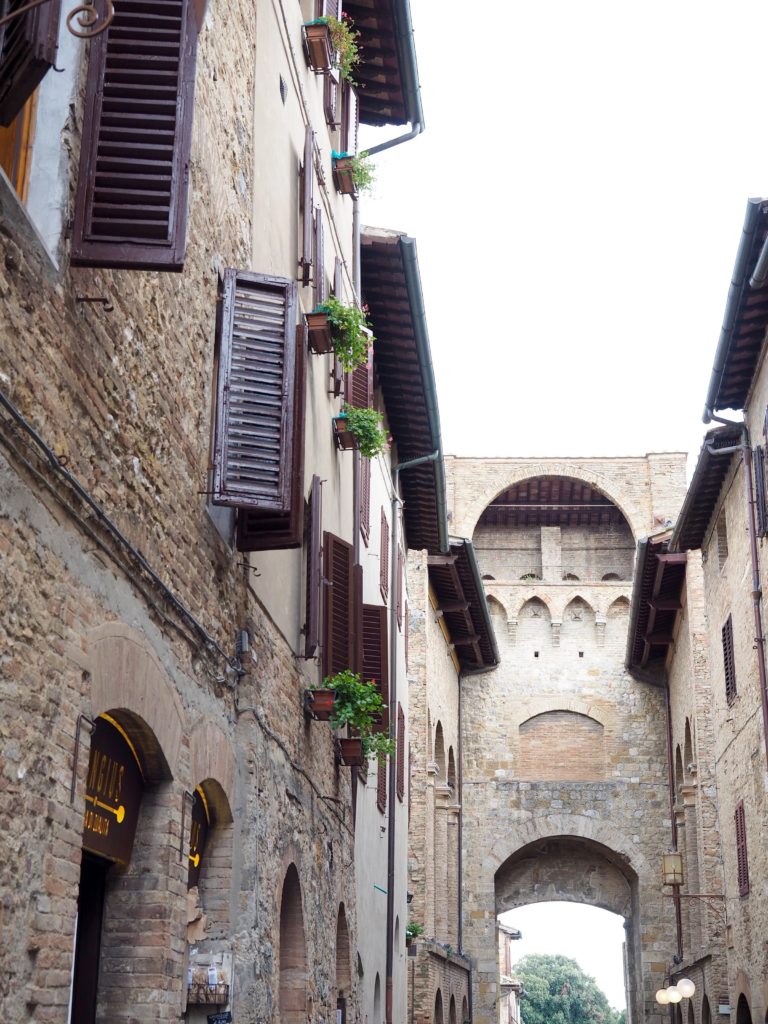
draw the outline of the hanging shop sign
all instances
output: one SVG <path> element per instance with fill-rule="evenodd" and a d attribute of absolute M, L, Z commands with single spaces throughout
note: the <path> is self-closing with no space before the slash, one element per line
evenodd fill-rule
<path fill-rule="evenodd" d="M 129 863 L 135 835 L 143 787 L 143 779 L 137 755 L 131 742 L 119 724 L 108 716 L 98 717 L 92 736 L 86 788 L 83 830 L 83 849 L 123 865 Z"/>
<path fill-rule="evenodd" d="M 210 821 L 210 815 L 207 800 L 202 789 L 199 785 L 195 791 L 191 810 L 190 843 L 188 858 L 189 863 L 188 874 L 188 889 L 198 885 L 201 867 Z"/>
<path fill-rule="evenodd" d="M 208 1024 L 231 1024 L 233 1019 L 230 1011 L 226 1011 L 207 1015 L 207 1020 Z"/>

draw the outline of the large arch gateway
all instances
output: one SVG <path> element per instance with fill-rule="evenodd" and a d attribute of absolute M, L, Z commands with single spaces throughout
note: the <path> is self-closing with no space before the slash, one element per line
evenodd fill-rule
<path fill-rule="evenodd" d="M 498 1024 L 500 991 L 497 915 L 524 905 L 554 899 L 581 902 L 619 913 L 625 920 L 625 978 L 629 1022 L 661 1024 L 662 1012 L 652 998 L 675 951 L 675 923 L 671 901 L 662 897 L 659 862 L 669 843 L 669 797 L 667 772 L 665 694 L 660 688 L 633 680 L 623 668 L 636 539 L 664 528 L 677 512 L 684 487 L 684 458 L 676 454 L 623 459 L 492 460 L 448 459 L 452 528 L 472 538 L 488 596 L 501 659 L 495 671 L 462 680 L 463 947 L 474 963 L 473 1020 L 479 1024 Z"/>

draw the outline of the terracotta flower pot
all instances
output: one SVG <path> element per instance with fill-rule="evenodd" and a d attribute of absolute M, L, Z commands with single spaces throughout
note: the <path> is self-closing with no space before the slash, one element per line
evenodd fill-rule
<path fill-rule="evenodd" d="M 330 29 L 326 23 L 306 24 L 304 30 L 307 55 L 310 67 L 316 72 L 327 72 L 332 68 L 334 52 L 331 40 Z"/>
<path fill-rule="evenodd" d="M 333 351 L 331 328 L 327 313 L 320 311 L 316 311 L 305 315 L 308 332 L 308 342 L 311 351 L 318 354 L 325 354 Z"/>
<path fill-rule="evenodd" d="M 341 764 L 352 767 L 363 767 L 367 763 L 363 753 L 362 740 L 360 737 L 348 737 L 337 739 L 339 758 Z"/>
<path fill-rule="evenodd" d="M 356 440 L 354 434 L 347 429 L 347 416 L 340 415 L 333 418 L 333 427 L 335 442 L 338 449 L 343 450 L 352 450 L 356 448 Z"/>
<path fill-rule="evenodd" d="M 333 171 L 334 181 L 337 189 L 340 193 L 348 195 L 354 195 L 357 191 L 353 177 L 351 157 L 340 157 L 333 160 Z"/>
<path fill-rule="evenodd" d="M 334 690 L 323 688 L 305 689 L 305 708 L 308 714 L 317 721 L 329 721 L 333 710 L 334 696 Z"/>

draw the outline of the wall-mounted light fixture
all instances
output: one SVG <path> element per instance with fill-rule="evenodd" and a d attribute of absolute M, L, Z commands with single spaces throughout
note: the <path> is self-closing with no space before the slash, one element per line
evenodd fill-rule
<path fill-rule="evenodd" d="M 656 992 L 655 997 L 657 1004 L 662 1005 L 678 1003 L 684 998 L 691 998 L 695 991 L 695 986 L 694 982 L 687 978 L 682 978 L 665 988 L 660 989 Z"/>
<path fill-rule="evenodd" d="M 683 861 L 682 854 L 677 852 L 662 854 L 662 873 L 663 885 L 682 885 L 684 880 L 683 873 Z"/>

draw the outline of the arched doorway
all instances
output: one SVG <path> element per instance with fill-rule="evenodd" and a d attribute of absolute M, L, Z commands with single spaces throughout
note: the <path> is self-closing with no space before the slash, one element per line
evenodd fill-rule
<path fill-rule="evenodd" d="M 443 1003 L 441 990 L 438 988 L 435 998 L 433 1020 L 433 1024 L 444 1024 L 443 1007 Z"/>
<path fill-rule="evenodd" d="M 738 999 L 737 1005 L 736 1024 L 752 1024 L 752 1017 L 748 1002 L 743 992 Z"/>
<path fill-rule="evenodd" d="M 346 1024 L 347 1018 L 347 1001 L 351 994 L 351 965 L 349 936 L 344 905 L 340 904 L 338 913 L 336 935 L 336 999 L 337 1021 L 341 1024 Z"/>
<path fill-rule="evenodd" d="M 283 885 L 280 906 L 279 983 L 279 1004 L 281 1024 L 306 1024 L 307 1008 L 307 968 L 301 890 L 298 872 L 295 865 L 291 864 L 287 870 Z"/>

